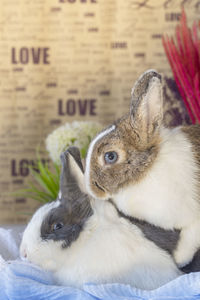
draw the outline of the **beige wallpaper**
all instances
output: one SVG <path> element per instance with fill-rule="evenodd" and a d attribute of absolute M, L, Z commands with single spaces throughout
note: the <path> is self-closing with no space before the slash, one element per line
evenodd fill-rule
<path fill-rule="evenodd" d="M 178 102 L 171 102 L 170 98 L 177 95 L 169 66 L 162 47 L 161 36 L 163 32 L 173 33 L 180 14 L 180 5 L 184 4 L 190 22 L 199 16 L 200 10 L 200 1 L 156 0 L 22 0 L 0 0 L 0 192 L 0 223 L 24 222 L 30 217 L 22 212 L 30 214 L 39 203 L 24 198 L 9 196 L 11 192 L 23 187 L 30 178 L 26 163 L 31 163 L 35 158 L 35 149 L 54 128 L 68 121 L 76 120 L 98 120 L 105 123 L 109 123 L 120 116 L 129 109 L 130 91 L 134 81 L 140 73 L 149 68 L 154 68 L 165 74 L 166 83 L 165 94 L 169 101 L 166 104 L 166 116 L 173 124 L 173 114 L 178 116 L 180 122 L 186 119 L 181 115 L 183 111 Z M 170 110 L 171 105 L 175 108 L 171 114 Z"/>

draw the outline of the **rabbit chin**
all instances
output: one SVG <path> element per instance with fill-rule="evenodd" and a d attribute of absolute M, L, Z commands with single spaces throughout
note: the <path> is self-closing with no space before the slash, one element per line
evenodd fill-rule
<path fill-rule="evenodd" d="M 21 257 L 22 259 L 34 264 L 42 268 L 47 271 L 55 272 L 62 265 L 58 265 L 59 262 L 56 257 L 58 254 L 59 256 L 58 251 L 60 252 L 62 247 L 62 243 L 61 242 L 47 241 L 37 240 L 37 247 L 35 244 L 33 239 L 33 243 L 27 247 L 26 248 L 26 257 Z M 22 253 L 24 248 L 24 244 L 22 244 L 20 248 L 20 253 Z"/>
<path fill-rule="evenodd" d="M 104 200 L 108 200 L 110 198 L 110 194 L 96 182 L 95 182 L 87 186 L 87 187 L 89 190 L 90 195 L 95 198 L 98 199 Z"/>
<path fill-rule="evenodd" d="M 56 271 L 58 267 L 57 264 L 53 258 L 47 257 L 46 253 L 41 253 L 41 250 L 40 253 L 38 255 L 34 255 L 32 252 L 28 253 L 27 257 L 27 261 L 36 265 L 39 267 L 43 268 L 44 270 L 54 272 Z"/>

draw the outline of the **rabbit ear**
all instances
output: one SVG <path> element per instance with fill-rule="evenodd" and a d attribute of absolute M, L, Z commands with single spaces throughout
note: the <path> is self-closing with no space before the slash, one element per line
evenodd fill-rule
<path fill-rule="evenodd" d="M 138 80 L 132 90 L 132 96 L 130 112 L 131 116 L 131 124 L 134 129 L 140 138 L 144 139 L 145 142 L 148 142 L 158 131 L 162 122 L 163 116 L 163 109 L 162 90 L 161 75 L 154 70 L 149 70 L 143 74 Z"/>
<path fill-rule="evenodd" d="M 68 200 L 74 201 L 79 198 L 83 194 L 84 186 L 84 181 L 83 168 L 80 155 L 79 149 L 75 147 L 69 147 L 65 152 L 61 154 L 61 159 L 62 167 L 60 179 L 60 197 L 62 201 L 70 201 Z"/>
<path fill-rule="evenodd" d="M 72 146 L 70 147 L 65 151 L 68 152 L 69 152 L 76 162 L 83 173 L 83 167 L 81 159 L 80 150 L 76 147 Z"/>

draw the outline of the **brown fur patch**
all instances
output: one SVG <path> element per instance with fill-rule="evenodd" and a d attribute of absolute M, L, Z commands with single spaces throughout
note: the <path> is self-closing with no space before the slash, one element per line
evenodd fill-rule
<path fill-rule="evenodd" d="M 118 192 L 118 190 L 130 184 L 134 184 L 143 178 L 151 167 L 159 151 L 160 139 L 160 126 L 162 122 L 162 94 L 161 77 L 155 70 L 149 70 L 142 75 L 136 83 L 132 91 L 132 97 L 130 110 L 130 114 L 125 115 L 115 123 L 115 130 L 111 131 L 95 143 L 90 162 L 90 188 L 97 197 L 102 198 L 106 198 L 113 194 Z M 106 163 L 104 159 L 106 152 L 110 152 L 113 151 L 117 152 L 118 159 L 115 163 L 111 164 Z"/>
<path fill-rule="evenodd" d="M 196 173 L 197 181 L 197 187 L 199 194 L 200 192 L 200 125 L 189 125 L 191 126 L 186 126 L 181 128 L 182 130 L 185 134 L 191 143 L 192 145 L 192 151 L 196 162 L 198 166 L 198 170 L 199 170 L 197 174 Z M 200 202 L 200 199 L 199 200 Z"/>
<path fill-rule="evenodd" d="M 97 197 L 101 198 L 114 193 L 125 186 L 129 185 L 130 183 L 134 184 L 143 178 L 148 172 L 156 158 L 159 149 L 160 139 L 158 136 L 147 143 L 132 129 L 130 115 L 126 115 L 115 123 L 116 129 L 112 131 L 101 139 L 97 141 L 94 147 L 91 162 L 91 168 L 90 179 L 91 177 L 90 187 Z M 114 151 L 118 153 L 119 159 L 115 164 L 106 164 L 104 161 L 105 152 Z M 120 153 L 123 153 L 123 157 L 120 157 Z"/>
<path fill-rule="evenodd" d="M 130 110 L 131 122 L 135 131 L 145 140 L 149 140 L 150 141 L 158 129 L 159 129 L 163 119 L 163 113 L 162 92 L 161 75 L 153 70 L 148 70 L 150 71 L 144 73 L 138 80 L 135 84 L 132 91 L 132 96 Z"/>
<path fill-rule="evenodd" d="M 192 125 L 190 126 L 186 126 L 181 128 L 184 133 L 185 133 L 187 137 L 190 141 L 192 145 L 193 149 L 192 149 L 197 163 L 200 169 L 200 125 Z"/>

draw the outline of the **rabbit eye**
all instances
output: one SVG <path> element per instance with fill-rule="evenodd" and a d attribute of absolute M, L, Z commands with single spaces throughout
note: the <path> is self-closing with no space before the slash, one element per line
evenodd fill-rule
<path fill-rule="evenodd" d="M 106 152 L 104 156 L 105 162 L 108 164 L 112 164 L 116 162 L 118 158 L 118 154 L 114 151 L 109 151 L 111 152 Z"/>
<path fill-rule="evenodd" d="M 65 225 L 61 222 L 56 223 L 52 224 L 52 230 L 55 231 L 60 229 Z"/>

